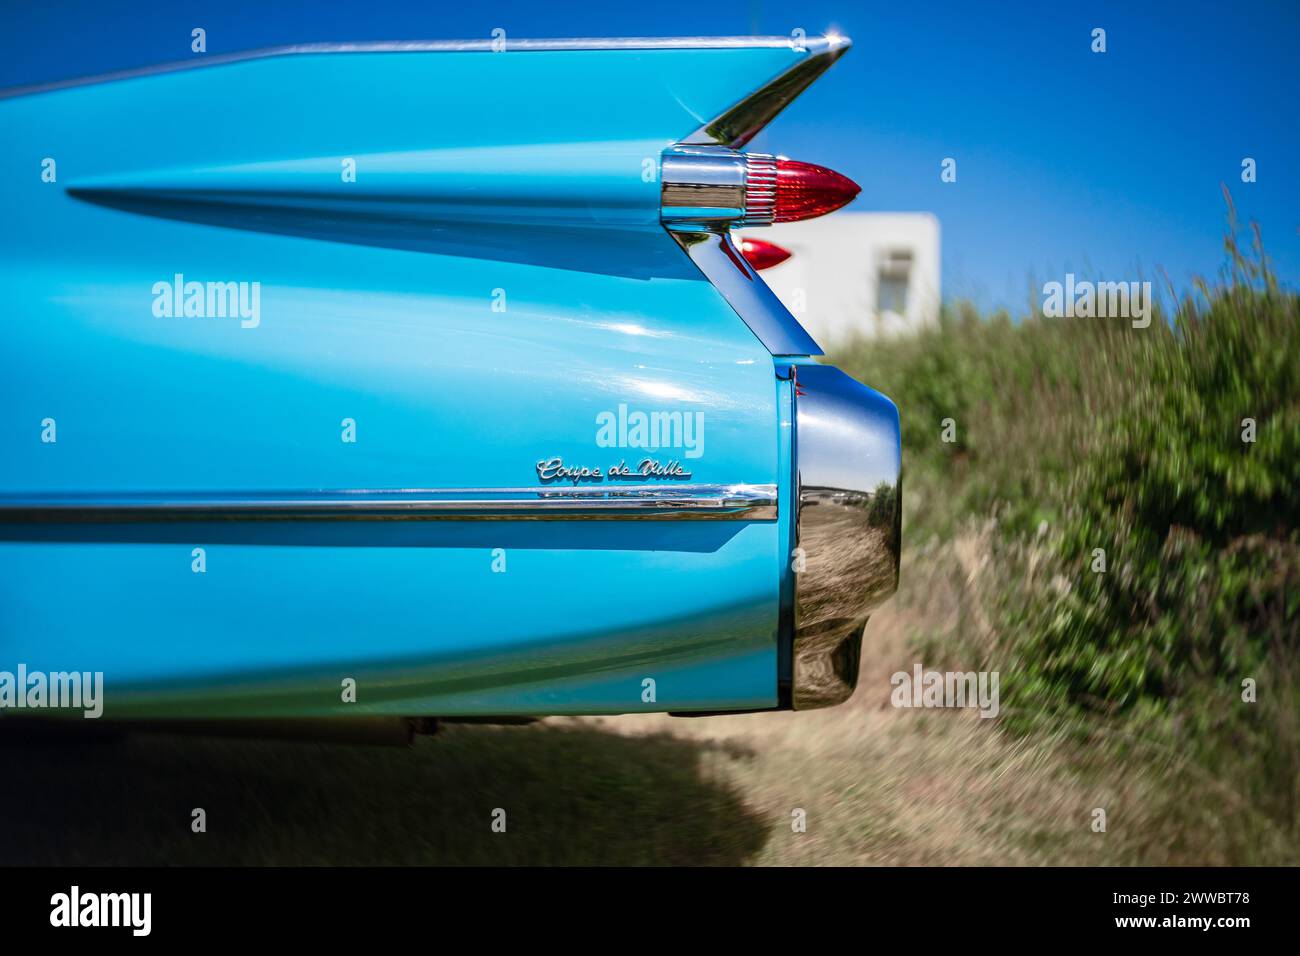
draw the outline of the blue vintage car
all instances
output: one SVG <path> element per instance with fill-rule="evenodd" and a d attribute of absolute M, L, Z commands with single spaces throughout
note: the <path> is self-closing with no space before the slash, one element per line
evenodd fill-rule
<path fill-rule="evenodd" d="M 821 351 L 738 250 L 729 230 L 830 212 L 858 190 L 831 170 L 745 150 L 751 138 L 850 47 L 835 36 L 798 42 L 783 37 L 352 44 L 275 49 L 7 92 L 0 99 L 5 224 L 0 275 L 6 309 L 0 407 L 0 718 L 67 711 L 102 676 L 101 716 L 115 720 L 342 717 L 414 718 L 808 709 L 838 703 L 853 692 L 865 619 L 897 586 L 900 438 L 894 404 L 816 358 Z"/>

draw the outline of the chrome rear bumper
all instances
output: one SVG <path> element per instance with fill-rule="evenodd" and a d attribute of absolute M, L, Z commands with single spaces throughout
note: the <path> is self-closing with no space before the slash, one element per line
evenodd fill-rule
<path fill-rule="evenodd" d="M 892 401 L 833 367 L 817 365 L 795 365 L 796 554 L 794 584 L 790 704 L 796 711 L 830 706 L 848 699 L 856 686 L 863 628 L 870 613 L 896 590 L 899 567 L 901 519 L 900 478 L 901 451 L 898 412 Z"/>

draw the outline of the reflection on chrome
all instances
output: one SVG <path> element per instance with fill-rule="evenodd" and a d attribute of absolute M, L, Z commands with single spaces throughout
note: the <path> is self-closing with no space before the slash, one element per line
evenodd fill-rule
<path fill-rule="evenodd" d="M 832 33 L 822 37 L 804 39 L 800 47 L 809 54 L 770 82 L 703 126 L 685 140 L 685 144 L 719 144 L 738 149 L 747 143 L 819 76 L 850 48 L 852 42 L 846 37 Z M 793 40 L 787 40 L 792 49 L 798 48 Z"/>
<path fill-rule="evenodd" d="M 888 399 L 829 366 L 797 366 L 798 395 L 796 399 L 797 545 L 803 553 L 803 568 L 796 577 L 792 666 L 792 706 L 798 710 L 829 706 L 847 700 L 856 686 L 863 629 L 870 613 L 897 589 L 901 524 L 899 428 L 897 410 Z"/>

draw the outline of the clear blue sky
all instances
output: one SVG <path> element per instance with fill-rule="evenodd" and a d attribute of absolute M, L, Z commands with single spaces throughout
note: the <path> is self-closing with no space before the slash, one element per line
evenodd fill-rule
<path fill-rule="evenodd" d="M 1243 220 L 1258 219 L 1279 274 L 1294 287 L 1300 275 L 1300 2 L 1056 2 L 867 4 L 850 0 L 614 3 L 391 0 L 223 0 L 120 3 L 5 0 L 0 37 L 0 85 L 7 86 L 189 58 L 189 30 L 197 24 L 207 29 L 210 54 L 306 40 L 483 38 L 500 26 L 512 37 L 779 34 L 801 27 L 811 36 L 833 28 L 855 39 L 855 48 L 779 119 L 756 146 L 838 168 L 864 187 L 853 209 L 932 211 L 942 222 L 945 292 L 992 305 L 1025 303 L 1031 274 L 1041 283 L 1069 271 L 1114 279 L 1155 278 L 1162 268 L 1181 286 L 1194 274 L 1214 274 L 1221 265 L 1225 211 L 1219 184 L 1229 184 Z M 1242 184 L 1239 164 L 1248 155 L 1258 162 L 1258 183 Z M 942 158 L 957 158 L 958 182 L 940 183 Z M 1107 29 L 1107 53 L 1089 51 L 1092 27 Z"/>

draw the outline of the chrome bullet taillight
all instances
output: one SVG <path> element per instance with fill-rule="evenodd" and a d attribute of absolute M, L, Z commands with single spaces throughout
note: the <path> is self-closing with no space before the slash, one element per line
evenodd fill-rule
<path fill-rule="evenodd" d="M 661 218 L 671 229 L 706 230 L 796 221 L 826 214 L 849 203 L 861 189 L 845 176 L 821 166 L 762 153 L 746 153 L 719 146 L 677 146 L 664 152 L 661 175 Z"/>

